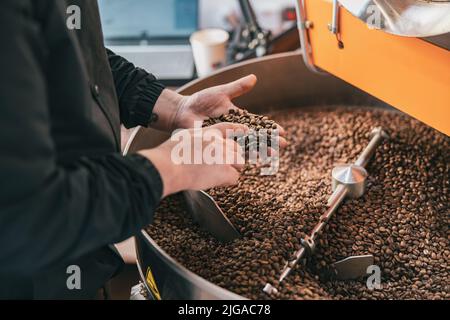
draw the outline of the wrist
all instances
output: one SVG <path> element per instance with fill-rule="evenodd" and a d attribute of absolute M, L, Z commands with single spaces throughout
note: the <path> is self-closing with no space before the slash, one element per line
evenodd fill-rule
<path fill-rule="evenodd" d="M 163 152 L 158 148 L 154 148 L 156 149 L 143 150 L 137 153 L 151 161 L 153 165 L 159 173 L 161 178 L 163 187 L 162 198 L 175 193 L 181 191 L 180 187 L 177 185 L 180 180 L 179 175 L 180 166 L 174 164 L 171 159 L 167 159 L 167 153 Z"/>
<path fill-rule="evenodd" d="M 168 132 L 171 132 L 177 128 L 176 120 L 180 110 L 181 109 L 186 97 L 168 89 L 164 89 L 157 101 L 152 112 L 157 115 L 158 120 L 150 125 L 156 129 Z"/>

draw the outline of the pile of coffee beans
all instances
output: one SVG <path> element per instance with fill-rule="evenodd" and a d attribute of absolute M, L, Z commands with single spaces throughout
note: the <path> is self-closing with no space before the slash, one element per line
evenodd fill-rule
<path fill-rule="evenodd" d="M 251 131 L 247 136 L 243 137 L 246 140 L 239 141 L 239 137 L 236 137 L 237 142 L 241 142 L 247 152 L 252 145 L 253 145 L 255 152 L 263 144 L 270 147 L 272 142 L 271 140 L 272 134 L 278 127 L 276 122 L 263 115 L 252 114 L 246 110 L 240 109 L 237 110 L 231 109 L 228 114 L 215 118 L 206 119 L 203 123 L 203 127 L 207 127 L 218 123 L 227 122 L 242 124 L 246 125 Z M 263 129 L 265 136 L 262 136 Z"/>
<path fill-rule="evenodd" d="M 272 120 L 267 116 L 253 114 L 245 110 L 240 109 L 238 110 L 230 109 L 229 113 L 216 118 L 212 118 L 208 119 L 203 122 L 203 126 L 205 127 L 224 122 L 230 122 L 244 124 L 250 128 L 257 131 L 263 129 L 270 131 L 278 128 L 276 122 Z"/>
<path fill-rule="evenodd" d="M 450 138 L 407 116 L 393 111 L 360 107 L 356 108 L 338 106 L 325 108 L 307 108 L 271 115 L 274 120 L 286 129 L 290 145 L 280 152 L 280 168 L 275 176 L 261 176 L 257 166 L 247 166 L 237 186 L 208 190 L 243 236 L 239 239 L 223 245 L 195 224 L 184 207 L 183 199 L 179 194 L 164 200 L 159 208 L 153 225 L 147 227 L 147 231 L 164 250 L 184 266 L 208 280 L 235 293 L 254 299 L 450 299 L 449 197 Z M 347 199 L 331 219 L 318 240 L 315 255 L 304 260 L 278 288 L 278 295 L 270 296 L 261 291 L 267 282 L 275 284 L 285 264 L 295 250 L 300 249 L 300 240 L 310 232 L 326 208 L 327 200 L 331 193 L 331 170 L 337 164 L 354 162 L 368 142 L 371 129 L 382 126 L 391 136 L 377 150 L 367 169 L 369 173 L 367 193 L 359 199 Z M 365 278 L 349 281 L 339 281 L 327 275 L 329 265 L 350 255 L 372 254 L 381 272 L 381 288 L 369 289 Z"/>

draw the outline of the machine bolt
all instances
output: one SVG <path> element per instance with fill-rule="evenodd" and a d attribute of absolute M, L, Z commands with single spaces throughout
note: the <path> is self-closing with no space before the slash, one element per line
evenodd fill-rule
<path fill-rule="evenodd" d="M 308 20 L 307 19 L 304 23 L 304 25 L 305 29 L 309 29 L 313 28 L 314 25 L 312 21 Z"/>

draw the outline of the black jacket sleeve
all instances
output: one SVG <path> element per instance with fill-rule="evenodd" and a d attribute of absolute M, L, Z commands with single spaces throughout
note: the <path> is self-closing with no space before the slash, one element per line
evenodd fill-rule
<path fill-rule="evenodd" d="M 42 57 L 39 28 L 9 1 L 0 3 L 0 37 L 5 43 L 1 50 L 0 69 L 0 243 L 0 275 L 18 274 L 29 276 L 55 264 L 73 260 L 107 244 L 119 242 L 136 233 L 152 220 L 152 215 L 161 198 L 162 184 L 159 174 L 149 161 L 137 155 L 126 157 L 115 154 L 75 160 L 70 165 L 60 166 L 56 160 L 55 144 L 52 138 L 49 107 L 46 94 L 46 80 L 41 61 Z"/>
<path fill-rule="evenodd" d="M 141 126 L 147 127 L 150 122 L 153 108 L 161 93 L 165 87 L 151 74 L 140 68 L 138 68 L 124 58 L 107 49 L 107 52 L 119 101 L 121 120 L 125 127 L 130 128 L 140 125 Z"/>

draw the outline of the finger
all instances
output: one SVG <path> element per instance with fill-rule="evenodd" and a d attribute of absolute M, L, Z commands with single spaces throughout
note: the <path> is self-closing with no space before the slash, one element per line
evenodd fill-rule
<path fill-rule="evenodd" d="M 224 147 L 225 145 L 224 149 L 235 153 L 243 153 L 243 149 L 241 145 L 237 142 L 232 139 L 227 138 L 229 139 L 223 139 Z"/>
<path fill-rule="evenodd" d="M 240 173 L 245 166 L 245 164 L 240 163 L 236 163 L 231 165 L 231 166 Z"/>
<path fill-rule="evenodd" d="M 224 163 L 229 164 L 227 165 L 232 165 L 235 169 L 240 170 L 244 167 L 245 163 L 244 153 L 242 148 L 239 144 L 234 141 L 230 139 L 226 139 L 225 141 L 224 139 L 224 146 L 223 150 L 225 150 L 224 156 L 223 157 Z"/>
<path fill-rule="evenodd" d="M 240 175 L 239 171 L 232 166 L 225 166 L 222 171 L 221 169 L 222 178 L 222 182 L 219 186 L 229 186 L 237 184 L 239 179 Z"/>
<path fill-rule="evenodd" d="M 218 130 L 222 133 L 223 137 L 227 138 L 237 134 L 247 134 L 249 130 L 248 126 L 242 124 L 226 122 L 223 122 L 210 126 L 209 129 L 213 129 Z"/>
<path fill-rule="evenodd" d="M 276 137 L 272 135 L 273 136 L 269 139 L 274 139 L 275 143 L 278 143 L 278 147 L 281 149 L 282 149 L 288 146 L 288 142 L 285 137 L 284 137 L 280 135 L 276 136 Z"/>
<path fill-rule="evenodd" d="M 253 89 L 257 82 L 257 77 L 252 74 L 250 75 L 242 78 L 230 83 L 220 86 L 219 85 L 219 89 L 225 93 L 231 99 L 233 99 L 242 95 L 248 92 Z"/>
<path fill-rule="evenodd" d="M 288 142 L 285 138 L 280 136 L 278 139 L 278 143 L 280 148 L 286 148 L 288 146 Z"/>
<path fill-rule="evenodd" d="M 242 109 L 238 107 L 230 101 L 229 101 L 224 104 L 225 109 L 225 113 L 229 113 L 231 111 L 229 110 L 234 110 L 237 114 L 240 110 L 242 113 Z"/>
<path fill-rule="evenodd" d="M 243 154 L 241 153 L 235 153 L 235 156 L 234 154 L 236 160 L 234 164 L 233 165 L 234 168 L 240 171 L 241 170 L 245 167 L 245 159 Z"/>
<path fill-rule="evenodd" d="M 284 136 L 282 137 L 286 136 L 286 130 L 281 126 L 277 123 L 275 123 L 276 127 L 276 128 L 277 129 L 272 129 L 272 133 L 273 132 L 276 130 L 277 130 L 277 132 L 279 136 Z"/>
<path fill-rule="evenodd" d="M 267 147 L 267 155 L 271 157 L 277 157 L 279 154 L 279 152 L 275 149 L 271 147 Z"/>
<path fill-rule="evenodd" d="M 278 124 L 276 122 L 277 128 L 278 132 L 279 130 L 279 135 L 282 136 L 286 136 L 286 132 L 284 128 Z"/>

